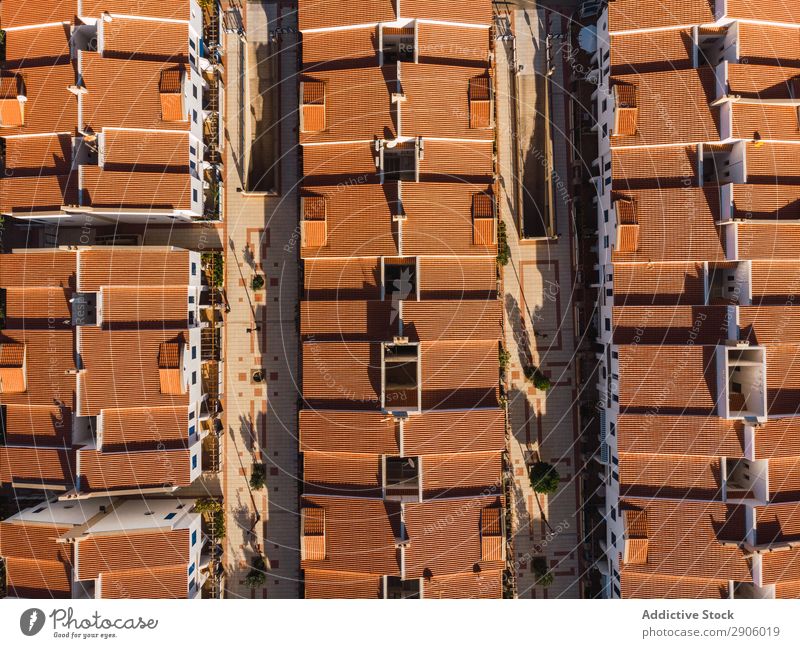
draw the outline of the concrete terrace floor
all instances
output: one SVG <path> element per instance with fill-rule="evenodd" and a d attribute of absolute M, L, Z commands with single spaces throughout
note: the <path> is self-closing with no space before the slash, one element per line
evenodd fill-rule
<path fill-rule="evenodd" d="M 242 54 L 246 45 L 230 34 L 227 40 L 226 138 L 227 142 L 225 230 L 223 244 L 227 252 L 226 289 L 231 310 L 226 317 L 225 458 L 223 486 L 226 505 L 226 598 L 297 598 L 300 593 L 299 577 L 298 458 L 297 429 L 298 394 L 297 365 L 298 266 L 299 246 L 296 184 L 298 176 L 296 34 L 283 34 L 279 43 L 280 83 L 265 90 L 259 67 L 269 62 Z M 238 161 L 245 159 L 240 144 L 251 145 L 238 130 L 251 109 L 243 83 L 266 92 L 280 92 L 280 159 L 271 162 L 279 165 L 281 191 L 276 195 L 244 194 Z M 296 26 L 296 13 L 278 3 L 245 3 L 250 52 L 269 37 L 272 28 Z M 243 582 L 252 560 L 260 552 L 267 558 L 267 579 L 264 586 L 253 590 Z M 266 464 L 267 488 L 251 492 L 248 483 L 254 461 Z M 265 288 L 252 292 L 251 279 L 256 273 L 264 275 Z M 254 371 L 262 370 L 264 379 L 260 384 L 251 379 Z"/>
<path fill-rule="evenodd" d="M 503 72 L 512 67 L 510 41 L 497 41 L 498 127 L 501 179 L 500 214 L 506 225 L 512 260 L 504 269 L 506 343 L 512 356 L 508 379 L 509 420 L 512 431 L 510 454 L 515 485 L 514 557 L 519 598 L 577 598 L 581 596 L 581 504 L 577 418 L 577 388 L 574 362 L 576 344 L 572 300 L 574 284 L 573 232 L 570 201 L 556 191 L 556 241 L 526 241 L 519 238 L 515 224 L 516 204 L 513 193 L 513 135 L 511 93 L 512 74 Z M 511 11 L 511 23 L 516 35 L 517 61 L 526 63 L 520 74 L 541 75 L 545 68 L 544 42 L 548 20 L 551 34 L 563 28 L 561 16 L 541 9 Z M 566 132 L 565 67 L 557 64 L 553 82 L 552 112 L 555 147 L 555 179 L 568 179 L 568 137 Z M 562 481 L 559 490 L 551 496 L 536 496 L 530 485 L 527 466 L 537 457 L 556 466 Z M 530 92 L 540 84 L 529 82 L 520 85 L 528 90 L 519 98 L 519 122 L 534 124 L 539 102 Z M 531 561 L 534 556 L 545 556 L 555 577 L 552 585 L 545 589 L 536 585 Z M 547 392 L 538 391 L 524 378 L 523 365 L 531 363 L 549 377 L 554 386 Z"/>

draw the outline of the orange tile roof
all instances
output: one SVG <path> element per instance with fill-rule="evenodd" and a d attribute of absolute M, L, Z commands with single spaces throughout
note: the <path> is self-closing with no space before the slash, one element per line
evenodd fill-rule
<path fill-rule="evenodd" d="M 689 574 L 694 577 L 752 582 L 749 568 L 742 550 L 735 547 L 723 546 L 722 541 L 742 542 L 745 530 L 745 508 L 720 503 L 623 498 L 620 507 L 646 511 L 649 534 L 647 564 L 625 564 L 621 570 L 623 574 L 630 572 L 650 575 L 684 577 Z"/>
<path fill-rule="evenodd" d="M 366 0 L 358 3 L 354 3 L 348 0 L 334 0 L 322 6 L 313 0 L 301 0 L 298 7 L 298 17 L 299 29 L 303 31 L 311 29 L 330 28 L 343 26 L 393 21 L 397 18 L 394 0 Z"/>
<path fill-rule="evenodd" d="M 722 501 L 721 464 L 719 457 L 695 456 L 687 454 L 679 455 L 646 454 L 619 452 L 620 496 L 671 498 Z"/>
<path fill-rule="evenodd" d="M 727 17 L 735 18 L 800 24 L 800 12 L 795 4 L 783 0 L 772 2 L 763 2 L 763 0 L 727 0 Z"/>
<path fill-rule="evenodd" d="M 623 410 L 630 408 L 629 413 L 684 414 L 708 415 L 716 409 L 716 369 L 714 349 L 691 346 L 644 346 L 628 345 L 619 347 L 619 403 Z"/>
<path fill-rule="evenodd" d="M 20 30 L 6 31 L 6 65 L 10 67 L 22 67 L 38 65 L 52 65 L 56 63 L 68 63 L 70 59 L 70 24 L 60 23 Z"/>
<path fill-rule="evenodd" d="M 744 431 L 742 422 L 721 419 L 716 416 L 655 416 L 647 414 L 623 414 L 617 419 L 616 429 L 618 440 L 618 448 L 621 453 L 657 453 L 661 455 L 682 455 L 744 457 Z"/>
<path fill-rule="evenodd" d="M 190 277 L 190 269 L 189 252 L 184 250 L 158 249 L 144 247 L 139 249 L 108 247 L 80 251 L 80 273 L 78 291 L 97 292 L 103 286 L 155 286 L 171 286 L 188 285 Z"/>
<path fill-rule="evenodd" d="M 163 567 L 111 571 L 101 575 L 100 582 L 99 597 L 105 599 L 179 599 L 186 598 L 189 594 L 187 572 L 189 562 L 171 566 Z"/>
<path fill-rule="evenodd" d="M 339 343 L 335 342 L 304 342 L 302 349 L 303 377 L 303 396 L 311 407 L 337 408 L 363 410 L 378 409 L 380 405 L 380 347 L 366 342 Z"/>
<path fill-rule="evenodd" d="M 800 29 L 766 24 L 738 22 L 738 51 L 740 59 L 746 59 L 752 64 L 763 64 L 789 66 L 800 66 L 800 54 L 798 48 L 798 42 L 800 42 Z"/>
<path fill-rule="evenodd" d="M 496 253 L 496 246 L 493 240 L 490 245 L 478 245 L 474 244 L 473 207 L 473 199 L 476 193 L 486 193 L 491 188 L 483 184 L 451 183 L 446 181 L 435 183 L 404 183 L 402 190 L 402 200 L 407 219 L 403 224 L 403 250 L 405 254 L 414 255 L 434 254 L 451 256 L 486 255 L 494 257 Z"/>
<path fill-rule="evenodd" d="M 458 259 L 420 258 L 420 291 L 423 299 L 459 298 L 464 299 L 484 299 L 491 298 L 497 290 L 497 266 L 494 258 L 477 258 L 459 257 Z"/>
<path fill-rule="evenodd" d="M 739 339 L 746 339 L 752 343 L 761 345 L 800 342 L 800 323 L 797 319 L 800 315 L 800 309 L 787 305 L 782 307 L 776 306 L 748 306 L 739 308 L 739 320 L 740 334 Z"/>
<path fill-rule="evenodd" d="M 73 353 L 72 331 L 66 330 L 13 330 L 5 329 L 0 334 L 0 344 L 10 343 L 24 344 L 26 356 L 26 389 L 24 393 L 13 394 L 3 393 L 3 404 L 37 405 L 50 406 L 61 403 L 69 407 L 73 405 L 76 377 L 67 372 L 76 368 Z"/>
<path fill-rule="evenodd" d="M 716 141 L 720 139 L 717 111 L 708 106 L 716 97 L 714 70 L 707 67 L 696 70 L 682 70 L 613 76 L 611 80 L 612 86 L 627 84 L 636 88 L 637 124 L 635 134 L 614 133 L 613 145 L 620 146 L 670 144 Z"/>
<path fill-rule="evenodd" d="M 377 30 L 375 26 L 363 28 L 330 31 L 302 34 L 302 44 L 303 70 L 309 72 L 317 70 L 334 69 L 346 67 L 373 67 L 378 65 L 378 56 L 376 48 L 377 38 Z"/>
<path fill-rule="evenodd" d="M 628 192 L 623 198 L 631 197 L 635 201 L 639 228 L 638 246 L 635 251 L 614 250 L 613 261 L 670 261 L 721 260 L 725 258 L 720 235 L 715 224 L 719 218 L 720 212 L 717 190 L 712 189 L 690 188 L 651 189 Z"/>
<path fill-rule="evenodd" d="M 767 184 L 775 182 L 794 184 L 800 182 L 800 169 L 794 162 L 800 152 L 800 146 L 792 144 L 768 143 L 762 143 L 746 142 L 747 179 L 749 183 L 758 184 Z"/>
<path fill-rule="evenodd" d="M 462 62 L 487 63 L 489 56 L 489 34 L 487 30 L 479 29 L 472 29 L 443 24 L 422 22 L 417 24 L 418 33 L 417 40 L 417 47 L 420 63 L 427 63 L 440 62 L 447 60 Z"/>
<path fill-rule="evenodd" d="M 380 295 L 380 266 L 377 258 L 326 260 L 328 259 L 305 259 L 304 268 L 305 299 L 378 299 Z"/>
<path fill-rule="evenodd" d="M 105 409 L 102 414 L 102 448 L 107 451 L 118 451 L 124 449 L 133 451 L 147 447 L 172 448 L 186 447 L 189 427 L 188 409 L 184 407 L 134 407 L 118 409 L 113 408 Z"/>
<path fill-rule="evenodd" d="M 49 133 L 74 133 L 78 119 L 76 97 L 67 88 L 76 82 L 75 71 L 71 63 L 37 67 L 25 67 L 20 69 L 6 68 L 5 75 L 19 74 L 23 79 L 27 101 L 25 105 L 25 120 L 22 126 L 3 128 L 2 136 L 21 135 L 29 135 Z"/>
<path fill-rule="evenodd" d="M 93 450 L 80 450 L 78 460 L 79 489 L 83 492 L 104 491 L 117 489 L 181 487 L 190 485 L 190 458 L 188 450 L 162 450 L 112 453 Z"/>
<path fill-rule="evenodd" d="M 4 29 L 29 25 L 36 25 L 55 22 L 73 22 L 77 12 L 78 0 L 57 0 L 45 3 L 37 2 L 33 3 L 29 0 L 4 0 L 0 6 L 0 23 Z"/>
<path fill-rule="evenodd" d="M 421 459 L 422 471 L 423 495 L 425 499 L 473 496 L 500 491 L 502 468 L 502 456 L 498 451 L 483 453 L 468 453 L 423 455 Z M 496 537 L 500 535 L 499 527 L 491 534 Z M 501 543 L 499 539 L 490 541 L 490 543 Z M 496 560 L 493 557 L 486 560 Z"/>
<path fill-rule="evenodd" d="M 800 243 L 800 228 L 793 224 L 761 222 L 738 223 L 738 257 L 742 260 L 757 260 L 769 261 L 792 260 L 797 258 L 795 251 Z"/>
<path fill-rule="evenodd" d="M 766 350 L 767 374 L 767 409 L 770 416 L 782 415 L 787 416 L 797 415 L 800 410 L 800 404 L 797 399 L 797 394 L 800 389 L 800 345 L 783 344 L 783 345 L 768 346 Z"/>
<path fill-rule="evenodd" d="M 69 564 L 55 561 L 33 560 L 28 560 L 13 558 L 6 558 L 5 562 L 6 576 L 6 584 L 9 595 L 19 598 L 68 599 L 72 597 L 72 583 L 71 568 Z"/>
<path fill-rule="evenodd" d="M 756 443 L 755 448 L 755 459 L 766 459 L 776 457 L 792 457 L 797 455 L 797 449 L 800 445 L 800 421 L 795 416 L 786 418 L 769 420 L 764 424 L 758 427 L 755 432 Z"/>
<path fill-rule="evenodd" d="M 304 598 L 309 599 L 375 599 L 381 597 L 382 580 L 380 576 L 373 574 L 363 574 L 311 569 L 304 569 Z"/>
<path fill-rule="evenodd" d="M 65 134 L 54 135 L 5 138 L 5 177 L 35 176 L 44 175 L 69 175 L 72 161 L 72 141 L 70 136 Z"/>
<path fill-rule="evenodd" d="M 396 82 L 392 72 L 397 69 L 392 67 L 384 68 L 373 67 L 367 68 L 330 71 L 316 71 L 310 76 L 302 78 L 306 95 L 302 99 L 304 105 L 316 104 L 324 106 L 319 116 L 311 121 L 309 112 L 304 111 L 305 120 L 304 127 L 305 132 L 300 134 L 300 143 L 319 142 L 340 142 L 370 139 L 373 133 L 392 139 L 397 135 L 393 122 L 391 96 Z M 310 94 L 313 89 L 316 95 L 322 93 L 324 103 L 312 100 Z"/>
<path fill-rule="evenodd" d="M 63 205 L 77 205 L 77 184 L 75 175 L 42 175 L 40 176 L 14 177 L 0 179 L 0 212 L 13 215 L 18 214 L 33 214 L 46 211 L 60 211 Z"/>
<path fill-rule="evenodd" d="M 753 303 L 757 305 L 776 305 L 785 306 L 790 300 L 790 295 L 796 294 L 798 281 L 800 274 L 800 262 L 789 260 L 763 261 L 753 261 L 751 267 L 751 289 Z"/>
<path fill-rule="evenodd" d="M 792 106 L 787 106 L 763 104 L 732 103 L 732 136 L 738 139 L 800 141 L 800 124 L 796 108 Z"/>
<path fill-rule="evenodd" d="M 714 5 L 706 0 L 654 0 L 644 3 L 639 0 L 615 0 L 609 3 L 608 27 L 611 32 L 638 29 L 666 27 L 673 25 L 687 25 L 714 22 Z"/>
<path fill-rule="evenodd" d="M 687 186 L 687 182 L 696 187 L 697 161 L 697 148 L 693 146 L 676 146 L 665 148 L 622 148 L 612 150 L 612 173 L 614 190 L 629 191 L 639 189 L 660 189 Z"/>
<path fill-rule="evenodd" d="M 381 459 L 379 455 L 359 454 L 305 452 L 303 456 L 303 468 L 304 494 L 362 497 L 381 497 Z M 304 555 L 306 560 L 312 559 L 307 551 Z M 324 549 L 317 554 L 324 557 Z"/>
<path fill-rule="evenodd" d="M 100 21 L 103 31 L 103 56 L 121 55 L 126 57 L 132 54 L 145 56 L 150 60 L 188 61 L 189 47 L 189 24 L 185 22 L 173 22 L 145 20 L 119 16 L 115 16 L 111 22 Z M 189 19 L 188 4 L 186 2 L 186 10 L 181 18 Z M 123 13 L 131 14 L 130 10 Z"/>
<path fill-rule="evenodd" d="M 146 532 L 130 532 L 115 534 L 92 534 L 84 539 L 79 539 L 76 545 L 77 570 L 76 577 L 80 580 L 88 580 L 95 579 L 106 572 L 137 569 L 154 568 L 187 563 L 189 555 L 189 529 L 174 530 L 160 529 Z"/>
<path fill-rule="evenodd" d="M 130 0 L 81 0 L 81 15 L 87 17 L 99 17 L 103 11 L 113 14 L 133 15 L 155 18 L 179 20 L 190 20 L 190 4 L 188 0 L 173 0 L 166 2 L 159 0 L 136 0 L 135 4 Z"/>
<path fill-rule="evenodd" d="M 58 286 L 66 288 L 74 286 L 76 266 L 76 254 L 58 249 L 51 249 L 46 251 L 40 250 L 0 255 L 0 286 L 4 288 L 47 288 L 51 286 Z"/>
<path fill-rule="evenodd" d="M 485 0 L 468 0 L 455 4 L 443 5 L 439 2 L 428 0 L 402 0 L 401 13 L 404 18 L 412 18 L 482 25 L 489 26 L 492 22 L 492 5 Z"/>
<path fill-rule="evenodd" d="M 11 446 L 15 445 L 45 447 L 63 447 L 71 445 L 72 421 L 72 411 L 67 407 L 15 405 L 4 405 L 5 441 L 7 445 Z"/>
<path fill-rule="evenodd" d="M 336 301 L 305 301 L 301 303 L 301 335 L 318 341 L 329 340 L 383 340 L 398 334 L 399 317 L 396 306 L 390 300 L 379 301 L 375 300 L 365 301 L 334 300 Z"/>
<path fill-rule="evenodd" d="M 188 405 L 188 394 L 171 394 L 162 392 L 159 374 L 158 357 L 160 345 L 165 342 L 184 342 L 187 335 L 185 331 L 164 329 L 118 330 L 109 331 L 91 327 L 83 327 L 78 350 L 83 360 L 78 397 L 80 415 L 95 415 L 105 408 L 141 406 L 169 406 Z"/>
<path fill-rule="evenodd" d="M 618 344 L 686 344 L 691 340 L 696 344 L 722 344 L 728 339 L 727 306 L 634 306 L 614 306 L 612 310 L 612 318 L 614 342 Z"/>
<path fill-rule="evenodd" d="M 191 208 L 191 176 L 187 173 L 129 172 L 108 171 L 93 166 L 81 165 L 80 170 L 80 180 L 82 191 L 82 205 L 100 208 L 117 209 L 187 210 Z"/>
<path fill-rule="evenodd" d="M 38 487 L 43 485 L 54 486 L 70 486 L 74 481 L 76 472 L 75 467 L 75 455 L 73 451 L 64 448 L 22 447 L 9 446 L 0 446 L 0 483 L 13 483 Z"/>
<path fill-rule="evenodd" d="M 496 405 L 499 380 L 497 365 L 498 346 L 496 341 L 480 342 L 442 342 L 421 343 L 422 387 L 422 409 L 485 407 L 492 407 Z"/>
<path fill-rule="evenodd" d="M 140 322 L 160 322 L 163 327 L 188 327 L 188 292 L 186 287 L 120 287 L 115 286 L 102 288 L 103 323 Z"/>
<path fill-rule="evenodd" d="M 612 35 L 610 47 L 603 47 L 610 51 L 611 74 L 627 74 L 637 71 L 642 73 L 663 70 L 689 69 L 692 65 L 692 55 L 693 47 L 691 29 L 676 29 L 640 33 Z"/>
<path fill-rule="evenodd" d="M 87 92 L 81 95 L 82 115 L 85 124 L 96 132 L 106 127 L 173 130 L 189 130 L 189 120 L 177 121 L 172 119 L 175 115 L 162 116 L 162 111 L 160 87 L 163 72 L 171 73 L 177 70 L 185 70 L 186 66 L 153 61 L 105 58 L 96 53 L 80 52 L 81 77 Z M 168 79 L 173 85 L 175 80 Z"/>
<path fill-rule="evenodd" d="M 800 187 L 771 184 L 733 184 L 733 218 L 776 220 L 800 220 Z"/>
<path fill-rule="evenodd" d="M 403 334 L 412 340 L 431 341 L 480 340 L 499 340 L 502 336 L 502 305 L 499 301 L 465 300 L 454 303 L 447 300 L 432 300 L 418 301 L 408 300 L 403 302 L 402 320 L 403 324 Z"/>
<path fill-rule="evenodd" d="M 188 132 L 146 132 L 127 130 L 105 129 L 103 133 L 103 149 L 104 167 L 107 171 L 120 170 L 137 170 L 142 171 L 165 170 L 181 173 L 189 174 L 190 141 Z"/>
<path fill-rule="evenodd" d="M 407 99 L 401 106 L 403 136 L 444 137 L 464 139 L 493 139 L 493 133 L 482 130 L 490 127 L 491 108 L 489 90 L 490 78 L 481 68 L 420 63 L 416 64 L 402 64 L 401 73 L 403 91 Z"/>
<path fill-rule="evenodd" d="M 729 581 L 721 579 L 708 579 L 694 578 L 685 575 L 677 576 L 666 576 L 654 573 L 640 574 L 626 570 L 622 572 L 620 579 L 622 598 L 665 599 L 729 599 Z"/>
<path fill-rule="evenodd" d="M 746 98 L 775 99 L 789 99 L 797 86 L 799 72 L 797 69 L 766 65 L 728 64 L 728 81 L 729 93 Z"/>
<path fill-rule="evenodd" d="M 704 283 L 703 268 L 700 263 L 686 263 L 653 264 L 643 263 L 615 263 L 613 275 L 615 303 L 632 306 L 689 304 L 700 305 L 704 303 Z"/>

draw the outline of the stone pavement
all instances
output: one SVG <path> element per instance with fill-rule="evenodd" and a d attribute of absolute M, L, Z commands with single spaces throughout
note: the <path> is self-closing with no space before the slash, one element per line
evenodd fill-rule
<path fill-rule="evenodd" d="M 245 159 L 240 142 L 251 145 L 238 131 L 249 118 L 250 104 L 242 105 L 242 82 L 258 88 L 259 74 L 269 62 L 258 56 L 242 54 L 246 46 L 230 33 L 227 40 L 226 199 L 224 246 L 226 253 L 226 289 L 230 310 L 226 319 L 225 457 L 223 486 L 226 504 L 226 598 L 297 598 L 299 594 L 299 559 L 297 410 L 298 406 L 297 369 L 298 250 L 297 145 L 297 116 L 296 35 L 283 34 L 279 43 L 280 82 L 266 91 L 280 93 L 281 190 L 278 195 L 245 194 L 236 162 Z M 296 26 L 296 16 L 272 3 L 245 3 L 249 44 L 268 39 L 271 28 Z M 264 554 L 268 564 L 266 585 L 253 590 L 243 583 L 254 555 Z M 266 464 L 267 487 L 252 492 L 248 484 L 254 461 Z M 254 274 L 264 275 L 265 288 L 255 291 L 250 288 Z M 260 383 L 252 378 L 257 370 L 264 376 Z"/>
<path fill-rule="evenodd" d="M 508 380 L 509 418 L 513 434 L 510 451 L 515 484 L 514 546 L 518 596 L 522 598 L 577 598 L 581 596 L 581 503 L 580 482 L 576 475 L 580 459 L 574 360 L 575 330 L 572 303 L 574 283 L 573 234 L 568 196 L 555 189 L 557 241 L 521 241 L 514 224 L 516 203 L 511 193 L 513 186 L 512 133 L 510 95 L 510 41 L 497 42 L 499 151 L 503 190 L 500 199 L 500 214 L 506 225 L 512 258 L 504 273 L 506 320 L 506 340 L 511 356 Z M 518 54 L 532 59 L 537 75 L 545 69 L 545 10 L 513 11 L 513 25 L 523 27 L 515 30 Z M 552 114 L 555 143 L 554 179 L 568 185 L 568 141 L 565 134 L 566 108 L 563 66 L 559 65 L 552 77 Z M 527 465 L 537 458 L 555 465 L 562 480 L 559 490 L 551 496 L 534 495 L 527 474 Z M 534 556 L 545 556 L 555 580 L 548 588 L 536 587 L 531 560 Z M 526 381 L 522 368 L 530 362 L 552 380 L 552 388 L 544 393 Z M 535 120 L 537 99 L 529 94 L 518 103 L 521 123 Z M 552 21 L 551 31 L 561 29 L 560 17 Z M 537 160 L 524 152 L 522 158 Z M 544 150 L 543 142 L 532 143 Z M 523 73 L 532 72 L 527 65 Z"/>

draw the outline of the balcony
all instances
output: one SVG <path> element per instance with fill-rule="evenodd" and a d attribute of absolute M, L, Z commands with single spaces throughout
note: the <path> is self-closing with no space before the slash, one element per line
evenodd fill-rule
<path fill-rule="evenodd" d="M 408 343 L 407 338 L 396 337 L 393 343 L 386 343 L 381 346 L 382 362 L 382 387 L 381 402 L 382 408 L 388 411 L 419 411 L 421 406 L 420 351 L 418 343 Z"/>
<path fill-rule="evenodd" d="M 754 347 L 745 342 L 734 342 L 735 346 L 718 346 L 716 355 L 718 384 L 718 416 L 728 419 L 765 418 L 767 413 L 766 384 L 766 351 L 764 347 Z"/>
<path fill-rule="evenodd" d="M 421 459 L 417 457 L 384 457 L 384 493 L 386 499 L 404 502 L 421 502 Z"/>

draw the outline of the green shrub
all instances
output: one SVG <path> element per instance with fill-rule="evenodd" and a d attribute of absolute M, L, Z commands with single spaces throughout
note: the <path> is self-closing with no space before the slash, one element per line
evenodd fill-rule
<path fill-rule="evenodd" d="M 529 473 L 531 485 L 534 491 L 541 494 L 549 494 L 553 493 L 558 489 L 560 482 L 560 477 L 555 467 L 548 463 L 539 461 L 532 465 Z"/>
<path fill-rule="evenodd" d="M 222 505 L 220 501 L 212 498 L 201 498 L 196 500 L 195 505 L 195 511 L 205 516 L 222 510 Z"/>
<path fill-rule="evenodd" d="M 498 244 L 497 261 L 498 265 L 503 266 L 507 265 L 509 262 L 511 257 L 511 253 L 507 238 L 506 226 L 503 221 L 498 221 Z"/>
<path fill-rule="evenodd" d="M 250 480 L 250 487 L 254 490 L 261 490 L 266 484 L 266 466 L 262 463 L 254 463 L 252 469 Z"/>
<path fill-rule="evenodd" d="M 501 373 L 504 374 L 508 368 L 511 358 L 511 354 L 508 350 L 501 346 L 500 345 L 499 352 L 499 365 Z"/>
<path fill-rule="evenodd" d="M 536 388 L 542 391 L 548 391 L 552 386 L 550 379 L 540 372 L 538 368 L 529 366 L 524 369 L 525 376 Z"/>
<path fill-rule="evenodd" d="M 548 565 L 547 559 L 543 556 L 535 556 L 532 561 L 532 565 L 534 576 L 536 580 L 536 584 L 542 587 L 548 587 L 554 582 L 554 576 Z"/>
<path fill-rule="evenodd" d="M 256 587 L 263 586 L 266 582 L 266 565 L 263 556 L 259 555 L 254 557 L 251 563 L 251 568 L 245 578 L 245 584 L 249 587 Z"/>
<path fill-rule="evenodd" d="M 254 291 L 260 290 L 264 287 L 265 283 L 264 277 L 259 274 L 253 276 L 251 283 L 251 286 Z"/>
<path fill-rule="evenodd" d="M 202 253 L 202 261 L 205 268 L 211 269 L 209 280 L 212 286 L 220 288 L 224 285 L 224 260 L 222 254 L 219 252 Z"/>

